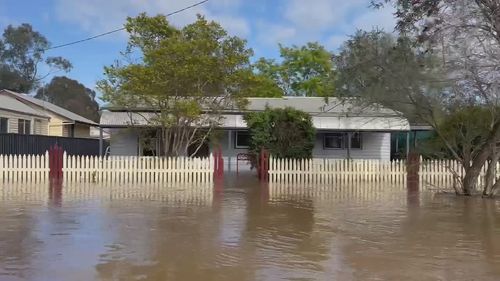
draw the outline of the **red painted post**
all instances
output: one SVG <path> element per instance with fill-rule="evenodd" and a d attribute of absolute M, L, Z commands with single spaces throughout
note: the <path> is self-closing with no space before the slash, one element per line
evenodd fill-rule
<path fill-rule="evenodd" d="M 419 176 L 420 160 L 420 156 L 416 153 L 410 153 L 407 158 L 407 187 L 408 191 L 418 191 L 419 189 Z"/>

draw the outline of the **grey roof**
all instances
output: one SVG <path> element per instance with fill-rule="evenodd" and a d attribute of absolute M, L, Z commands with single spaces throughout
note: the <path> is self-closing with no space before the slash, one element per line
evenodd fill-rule
<path fill-rule="evenodd" d="M 365 116 L 397 116 L 402 115 L 395 111 L 376 104 L 369 105 L 354 99 L 343 99 L 331 97 L 327 99 L 320 97 L 283 97 L 279 98 L 247 98 L 248 104 L 244 110 L 234 107 L 230 107 L 225 110 L 226 113 L 239 113 L 253 111 L 263 111 L 266 107 L 275 108 L 280 108 L 291 107 L 308 113 L 312 115 L 333 116 L 344 116 L 348 115 Z M 110 111 L 142 112 L 153 111 L 155 109 L 143 105 L 139 105 L 134 108 L 123 108 L 110 106 L 105 108 Z"/>
<path fill-rule="evenodd" d="M 326 99 L 322 97 L 284 97 L 280 98 L 248 98 L 249 103 L 245 111 L 263 111 L 266 107 L 275 108 L 280 108 L 291 107 L 314 115 L 329 116 L 343 116 L 347 115 L 364 116 L 390 116 L 399 115 L 398 113 L 392 110 L 375 104 L 367 105 L 352 99 L 345 99 L 333 98 L 333 97 Z"/>
<path fill-rule="evenodd" d="M 408 121 L 397 112 L 377 105 L 366 106 L 352 100 L 343 100 L 331 98 L 326 102 L 324 98 L 308 97 L 291 97 L 287 98 L 248 98 L 249 103 L 244 110 L 232 109 L 227 109 L 222 115 L 221 128 L 247 128 L 243 118 L 244 112 L 253 111 L 263 111 L 266 107 L 277 108 L 281 108 L 290 107 L 304 111 L 310 114 L 313 120 L 314 126 L 319 129 L 379 130 L 383 131 L 392 130 L 401 130 L 405 131 L 409 129 Z M 156 112 L 137 109 L 129 111 L 116 109 L 102 111 L 100 125 L 103 127 L 152 126 L 153 122 L 148 122 L 156 116 Z"/>
<path fill-rule="evenodd" d="M 93 121 L 88 119 L 49 102 L 45 101 L 29 96 L 25 94 L 22 94 L 7 90 L 2 90 L 5 92 L 15 97 L 24 101 L 35 105 L 41 108 L 41 109 L 49 111 L 56 114 L 73 121 L 76 122 L 91 125 L 98 125 Z"/>
<path fill-rule="evenodd" d="M 0 95 L 0 109 L 2 109 L 19 113 L 27 115 L 40 117 L 49 118 L 49 116 L 40 111 L 36 110 L 29 106 L 24 103 L 12 98 L 10 98 L 4 95 Z"/>

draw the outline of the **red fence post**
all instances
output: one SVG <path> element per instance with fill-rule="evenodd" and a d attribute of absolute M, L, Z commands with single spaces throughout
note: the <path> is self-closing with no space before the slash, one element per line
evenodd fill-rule
<path fill-rule="evenodd" d="M 418 191 L 419 189 L 419 176 L 420 160 L 420 156 L 416 153 L 410 153 L 407 158 L 407 189 L 410 191 Z"/>
<path fill-rule="evenodd" d="M 62 180 L 63 176 L 62 170 L 63 168 L 63 156 L 64 152 L 62 148 L 55 145 L 49 148 L 49 176 L 50 180 Z"/>

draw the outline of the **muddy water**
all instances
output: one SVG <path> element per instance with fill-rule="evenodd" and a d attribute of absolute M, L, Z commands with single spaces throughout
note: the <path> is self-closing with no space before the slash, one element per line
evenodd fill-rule
<path fill-rule="evenodd" d="M 252 280 L 500 280 L 500 202 L 427 193 L 411 194 L 393 189 L 347 189 L 343 191 L 331 191 L 312 192 L 308 189 L 265 187 L 247 181 L 229 183 L 223 188 L 198 187 L 118 186 L 113 187 L 85 185 L 50 189 L 45 186 L 4 185 L 0 192 L 0 280 Z"/>

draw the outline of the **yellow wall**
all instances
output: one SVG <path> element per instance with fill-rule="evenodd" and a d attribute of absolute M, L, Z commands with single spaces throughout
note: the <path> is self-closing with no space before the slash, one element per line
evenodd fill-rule
<path fill-rule="evenodd" d="M 50 114 L 50 120 L 48 124 L 48 134 L 51 136 L 64 136 L 63 133 L 63 126 L 64 128 L 63 122 L 64 120 L 59 118 L 58 116 Z"/>
<path fill-rule="evenodd" d="M 81 138 L 89 138 L 90 136 L 90 127 L 89 125 L 79 124 L 75 124 L 74 131 L 74 137 Z"/>
<path fill-rule="evenodd" d="M 31 126 L 32 134 L 47 135 L 48 133 L 48 119 L 41 118 L 23 114 L 13 112 L 0 109 L 0 117 L 8 118 L 8 133 L 18 133 L 18 120 L 20 119 L 31 120 Z"/>

